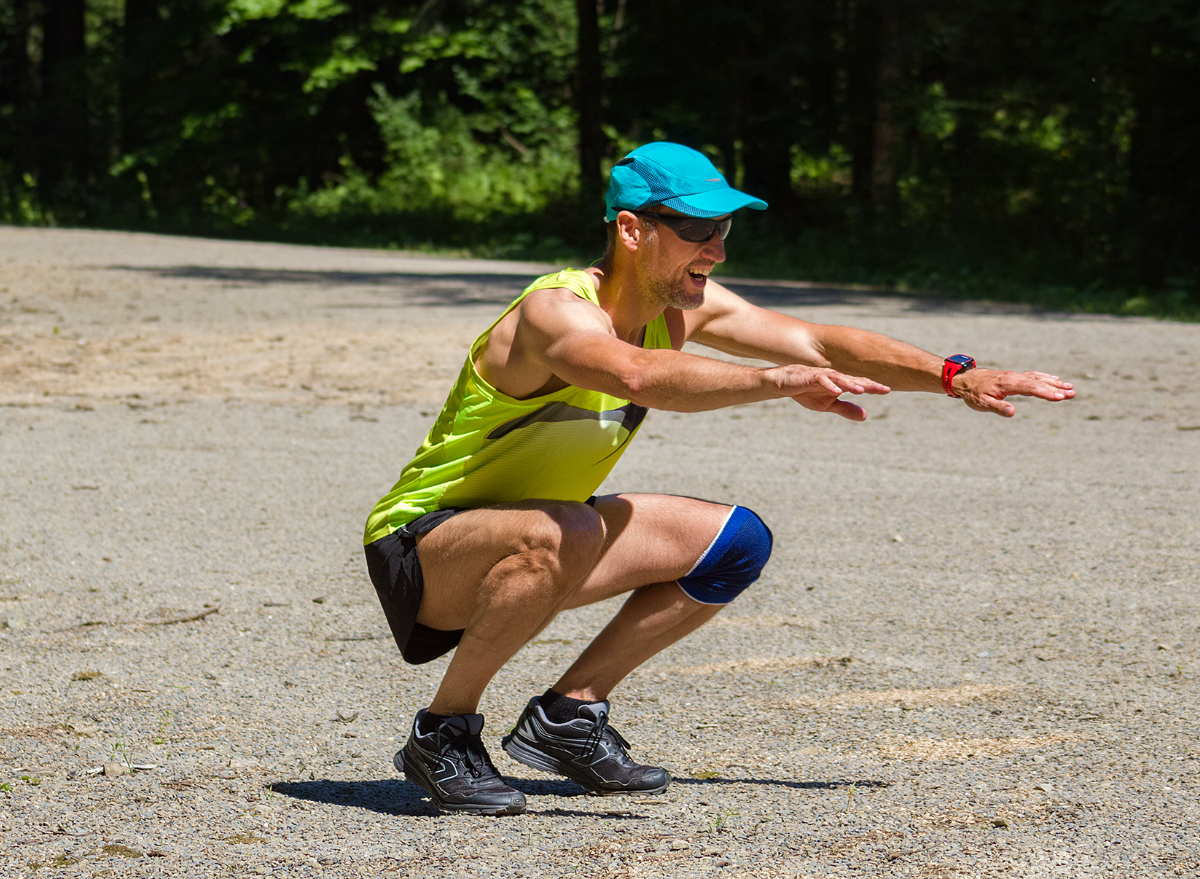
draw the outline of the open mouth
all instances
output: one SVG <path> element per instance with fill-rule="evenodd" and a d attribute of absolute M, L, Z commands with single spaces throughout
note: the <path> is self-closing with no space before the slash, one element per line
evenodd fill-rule
<path fill-rule="evenodd" d="M 700 284 L 704 284 L 707 280 L 708 274 L 708 270 L 689 270 L 688 273 L 694 281 Z"/>

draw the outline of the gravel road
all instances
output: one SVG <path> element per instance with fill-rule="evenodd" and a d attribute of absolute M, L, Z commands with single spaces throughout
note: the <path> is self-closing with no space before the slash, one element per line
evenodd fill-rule
<path fill-rule="evenodd" d="M 607 487 L 706 496 L 754 507 L 774 528 L 777 550 L 761 581 L 712 624 L 642 667 L 614 694 L 614 720 L 642 760 L 667 765 L 677 780 L 662 797 L 598 798 L 507 759 L 498 744 L 528 698 L 549 684 L 615 608 L 606 604 L 562 616 L 500 673 L 484 698 L 485 736 L 499 769 L 530 797 L 528 814 L 499 820 L 442 815 L 390 765 L 416 708 L 428 703 L 446 660 L 413 669 L 400 660 L 363 568 L 362 521 L 428 429 L 470 340 L 543 266 L 114 233 L 0 228 L 0 876 L 562 877 L 1135 877 L 1200 875 L 1200 607 L 1200 325 L 1082 316 L 792 284 L 731 284 L 750 297 L 806 319 L 872 328 L 939 352 L 968 351 L 986 365 L 1052 371 L 1076 382 L 1078 399 L 1058 405 L 1019 400 L 1015 419 L 980 415 L 945 397 L 895 394 L 866 402 L 871 419 L 858 425 L 779 402 L 695 416 L 653 412 Z"/>

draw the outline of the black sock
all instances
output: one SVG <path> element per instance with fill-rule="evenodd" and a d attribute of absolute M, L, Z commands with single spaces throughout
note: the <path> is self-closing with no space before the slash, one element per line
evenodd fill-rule
<path fill-rule="evenodd" d="M 552 689 L 548 689 L 542 696 L 537 697 L 549 721 L 559 724 L 569 722 L 578 716 L 578 710 L 581 706 L 592 703 L 560 695 Z"/>
<path fill-rule="evenodd" d="M 438 715 L 425 710 L 425 713 L 419 716 L 416 725 L 418 735 L 423 736 L 428 736 L 434 733 L 440 723 L 452 715 Z"/>

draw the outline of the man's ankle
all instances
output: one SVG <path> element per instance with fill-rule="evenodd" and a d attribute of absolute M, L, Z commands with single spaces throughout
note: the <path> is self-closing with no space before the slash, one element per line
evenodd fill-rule
<path fill-rule="evenodd" d="M 438 714 L 425 710 L 417 715 L 415 727 L 418 735 L 424 737 L 432 735 L 443 721 L 455 715 L 446 715 Z"/>
<path fill-rule="evenodd" d="M 578 709 L 584 705 L 592 703 L 560 694 L 551 688 L 539 697 L 538 701 L 549 721 L 556 724 L 563 724 L 575 719 L 578 715 Z"/>

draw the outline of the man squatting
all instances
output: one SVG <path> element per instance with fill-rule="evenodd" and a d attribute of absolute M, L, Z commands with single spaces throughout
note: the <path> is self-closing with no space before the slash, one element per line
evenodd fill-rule
<path fill-rule="evenodd" d="M 559 613 L 627 593 L 623 606 L 549 690 L 531 699 L 501 747 L 520 763 L 568 777 L 595 794 L 659 793 L 671 782 L 665 769 L 636 763 L 609 718 L 611 690 L 642 663 L 703 625 L 757 579 L 771 552 L 772 534 L 756 514 L 741 506 L 656 494 L 595 494 L 650 409 L 694 412 L 787 397 L 807 408 L 861 422 L 866 413 L 841 395 L 886 394 L 891 390 L 945 393 L 980 411 L 1011 417 L 1013 394 L 1060 402 L 1074 396 L 1072 385 L 1050 374 L 979 369 L 963 354 L 944 359 L 888 337 L 848 327 L 816 325 L 752 305 L 708 277 L 723 259 L 733 211 L 767 204 L 733 188 L 702 153 L 663 141 L 634 150 L 614 167 L 606 197 L 607 252 L 595 267 L 549 274 L 532 283 L 473 344 L 454 388 L 422 446 L 368 518 L 364 541 L 369 572 L 403 658 L 416 665 L 455 650 L 431 704 L 416 714 L 410 735 L 394 764 L 444 811 L 520 814 L 527 802 L 493 767 L 480 736 L 484 718 L 476 709 L 492 676 Z M 681 352 L 686 341 L 777 366 L 759 368 Z"/>

